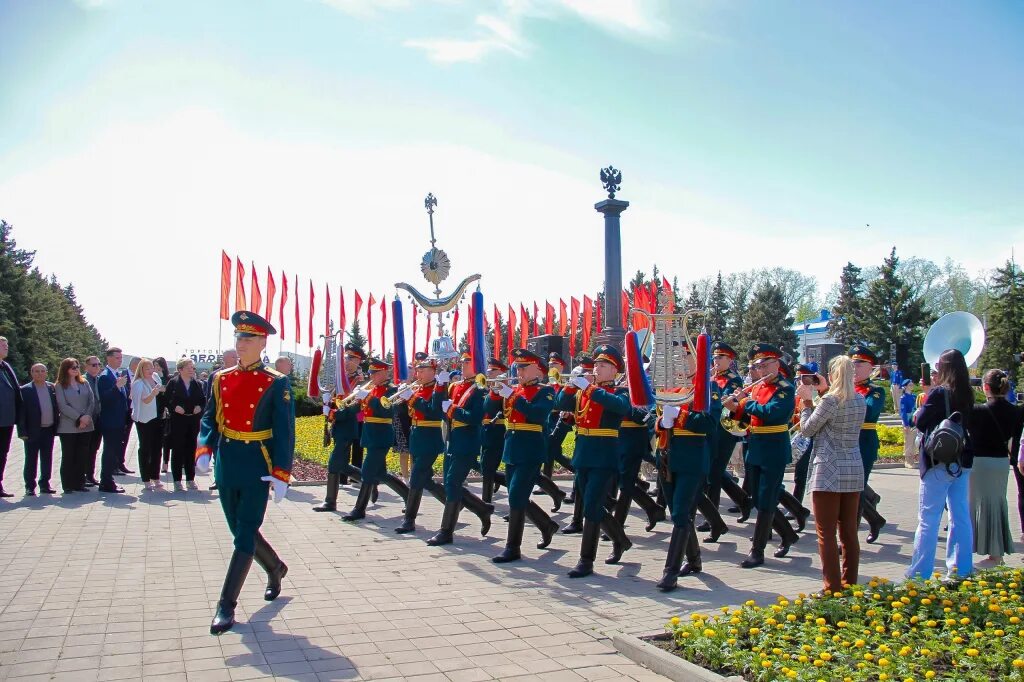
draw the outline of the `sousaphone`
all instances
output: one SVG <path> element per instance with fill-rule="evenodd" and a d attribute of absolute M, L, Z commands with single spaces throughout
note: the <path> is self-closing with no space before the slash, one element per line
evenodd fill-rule
<path fill-rule="evenodd" d="M 924 340 L 923 351 L 926 362 L 935 368 L 941 354 L 948 349 L 956 349 L 962 353 L 968 366 L 974 364 L 982 354 L 986 338 L 985 330 L 980 320 L 973 314 L 963 311 L 958 311 L 945 314 L 930 327 Z"/>

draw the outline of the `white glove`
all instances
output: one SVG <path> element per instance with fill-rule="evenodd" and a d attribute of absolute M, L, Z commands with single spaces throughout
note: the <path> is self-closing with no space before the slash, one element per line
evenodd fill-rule
<path fill-rule="evenodd" d="M 323 410 L 323 414 L 325 417 L 330 415 L 331 408 L 329 404 L 325 404 L 322 409 Z"/>
<path fill-rule="evenodd" d="M 410 399 L 413 394 L 413 389 L 406 387 L 399 392 L 398 396 L 401 400 L 406 401 Z"/>
<path fill-rule="evenodd" d="M 447 371 L 440 371 L 436 377 L 437 383 L 441 385 L 445 385 L 449 383 L 451 378 L 451 373 Z"/>
<path fill-rule="evenodd" d="M 365 398 L 365 397 L 369 395 L 369 391 L 361 388 L 355 391 L 354 396 L 354 400 L 361 400 Z"/>
<path fill-rule="evenodd" d="M 571 384 L 580 390 L 584 390 L 590 385 L 590 381 L 586 378 L 582 376 L 574 376 L 571 380 Z"/>
<path fill-rule="evenodd" d="M 512 396 L 514 391 L 510 386 L 501 383 L 498 393 L 502 398 L 508 398 Z"/>
<path fill-rule="evenodd" d="M 452 404 L 452 400 L 444 400 L 442 403 L 442 409 L 445 413 L 446 412 L 448 411 Z"/>
<path fill-rule="evenodd" d="M 676 419 L 681 411 L 679 407 L 671 405 L 666 405 L 663 409 L 661 423 L 664 428 L 673 428 Z"/>
<path fill-rule="evenodd" d="M 205 454 L 197 458 L 195 465 L 196 472 L 202 475 L 208 474 L 210 470 L 211 459 L 211 455 Z"/>
<path fill-rule="evenodd" d="M 261 480 L 272 483 L 274 502 L 279 504 L 285 497 L 289 487 L 288 484 L 275 477 L 269 475 L 261 477 Z"/>

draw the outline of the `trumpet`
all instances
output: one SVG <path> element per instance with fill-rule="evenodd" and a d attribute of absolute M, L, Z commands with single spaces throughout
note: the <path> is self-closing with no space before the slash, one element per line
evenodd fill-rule
<path fill-rule="evenodd" d="M 421 386 L 421 382 L 416 381 L 411 383 L 403 383 L 396 387 L 395 396 L 392 398 L 388 399 L 388 406 L 404 404 L 408 399 L 401 398 L 398 394 L 407 389 L 411 390 L 414 394 Z"/>
<path fill-rule="evenodd" d="M 361 390 L 370 390 L 373 386 L 372 380 L 356 388 L 349 394 L 339 399 L 336 399 L 336 404 L 339 409 L 347 407 L 356 401 L 355 396 L 356 393 Z"/>

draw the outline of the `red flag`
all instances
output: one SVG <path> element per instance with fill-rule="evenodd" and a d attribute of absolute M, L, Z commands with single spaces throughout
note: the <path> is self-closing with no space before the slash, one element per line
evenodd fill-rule
<path fill-rule="evenodd" d="M 250 292 L 251 300 L 251 305 L 250 310 L 258 315 L 262 307 L 262 296 L 254 263 L 251 263 L 251 288 Z"/>
<path fill-rule="evenodd" d="M 588 296 L 584 295 L 583 300 L 583 321 L 581 345 L 581 351 L 585 352 L 589 351 L 590 345 L 590 340 L 593 316 L 593 301 Z"/>
<path fill-rule="evenodd" d="M 288 296 L 288 280 L 286 274 L 282 270 L 282 293 L 279 310 L 279 325 L 281 332 L 281 337 L 282 343 L 286 338 L 284 319 L 284 311 Z"/>
<path fill-rule="evenodd" d="M 566 335 L 567 323 L 567 305 L 561 298 L 559 301 L 560 305 L 559 316 L 559 335 L 564 337 Z"/>
<path fill-rule="evenodd" d="M 646 287 L 642 285 L 638 286 L 634 285 L 633 292 L 633 303 L 632 307 L 643 310 L 648 310 L 649 306 L 647 299 L 647 291 Z M 627 312 L 629 307 L 628 300 L 624 297 L 623 308 L 623 322 L 629 324 L 632 329 L 642 329 L 645 325 L 645 318 L 639 313 L 633 313 L 631 319 L 627 319 Z"/>
<path fill-rule="evenodd" d="M 372 317 L 373 307 L 376 301 L 372 293 L 369 294 L 367 305 L 367 327 L 369 354 L 372 355 L 373 349 L 373 336 Z"/>
<path fill-rule="evenodd" d="M 230 257 L 222 250 L 221 275 L 220 304 L 220 312 L 219 310 L 220 319 L 225 320 L 230 319 L 229 301 L 231 285 L 231 278 L 232 262 Z"/>
<path fill-rule="evenodd" d="M 603 330 L 602 317 L 602 306 L 595 300 L 595 315 L 596 319 L 595 324 L 595 329 L 599 332 Z M 607 302 L 604 303 L 607 305 Z"/>
<path fill-rule="evenodd" d="M 268 265 L 267 276 L 267 301 L 265 318 L 271 322 L 274 308 L 274 300 L 276 292 L 276 285 L 271 271 Z"/>
<path fill-rule="evenodd" d="M 458 346 L 458 335 L 459 311 L 459 307 L 460 306 L 456 305 L 454 314 L 453 319 L 453 325 L 452 332 L 453 340 L 457 350 Z"/>
<path fill-rule="evenodd" d="M 571 297 L 570 302 L 571 319 L 570 320 L 570 356 L 573 358 L 577 357 L 576 356 L 577 327 L 580 313 L 580 302 L 575 297 Z"/>
<path fill-rule="evenodd" d="M 325 283 L 325 339 L 331 335 L 330 325 L 331 303 L 329 285 Z"/>
<path fill-rule="evenodd" d="M 314 344 L 314 329 L 313 322 L 315 310 L 315 294 L 311 279 L 309 281 L 309 297 L 308 320 L 308 347 L 312 348 Z"/>
<path fill-rule="evenodd" d="M 347 319 L 344 296 L 342 287 L 339 287 L 339 329 L 343 331 L 347 329 Z"/>
<path fill-rule="evenodd" d="M 623 290 L 621 294 L 621 304 L 622 308 L 621 323 L 624 325 L 628 323 L 628 313 L 630 305 L 629 298 L 625 290 Z"/>
<path fill-rule="evenodd" d="M 539 309 L 538 305 L 536 301 L 534 301 L 533 308 L 533 321 L 532 328 L 534 337 L 539 336 Z M 525 342 L 524 345 L 525 348 Z"/>
<path fill-rule="evenodd" d="M 423 352 L 428 354 L 431 337 L 430 313 L 425 313 L 426 321 L 426 336 L 424 348 Z"/>
<path fill-rule="evenodd" d="M 514 343 L 514 331 L 517 325 L 515 312 L 510 303 L 508 309 L 507 332 L 507 362 L 511 364 L 512 358 L 512 354 Z"/>
<path fill-rule="evenodd" d="M 670 313 L 674 313 L 675 309 L 674 292 L 667 279 L 663 277 L 662 288 L 667 295 L 667 306 L 665 312 Z"/>
<path fill-rule="evenodd" d="M 246 298 L 244 286 L 244 281 L 245 273 L 244 266 L 236 256 L 236 271 L 235 294 L 235 312 L 246 309 Z"/>
<path fill-rule="evenodd" d="M 553 334 L 554 328 L 554 321 L 555 311 L 554 306 L 547 301 L 545 301 L 545 334 L 549 335 Z"/>
<path fill-rule="evenodd" d="M 412 342 L 411 346 L 413 355 L 415 355 L 416 342 L 417 338 L 418 309 L 417 305 L 413 305 L 412 310 Z M 408 360 L 412 360 L 411 356 Z"/>
<path fill-rule="evenodd" d="M 381 348 L 380 355 L 383 360 L 386 354 L 386 340 L 385 329 L 387 318 L 387 314 L 386 299 L 382 299 L 380 303 L 381 320 L 380 327 Z"/>
<path fill-rule="evenodd" d="M 298 294 L 298 282 L 297 275 L 295 275 L 294 284 L 295 293 L 294 306 L 295 336 L 295 342 L 296 344 L 301 342 L 301 331 L 300 312 Z"/>
<path fill-rule="evenodd" d="M 502 332 L 499 320 L 500 318 L 498 309 L 495 303 L 493 309 L 494 331 L 494 345 L 493 349 L 494 357 L 500 359 L 502 352 Z"/>
<path fill-rule="evenodd" d="M 521 303 L 520 310 L 520 317 L 521 315 L 520 324 L 520 347 L 526 348 L 529 335 L 529 321 L 528 314 L 524 306 Z"/>
<path fill-rule="evenodd" d="M 363 304 L 363 300 L 358 291 L 359 290 L 355 290 L 355 295 L 354 299 L 355 305 L 354 321 L 358 323 L 358 318 Z"/>
<path fill-rule="evenodd" d="M 657 312 L 658 302 L 658 284 L 653 281 L 649 285 L 649 299 L 650 307 L 648 311 L 653 314 Z"/>

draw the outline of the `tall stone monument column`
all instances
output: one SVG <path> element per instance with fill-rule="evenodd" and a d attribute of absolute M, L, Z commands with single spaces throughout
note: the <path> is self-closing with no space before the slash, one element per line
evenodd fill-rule
<path fill-rule="evenodd" d="M 604 215 L 605 236 L 604 251 L 605 260 L 604 283 L 604 302 L 605 306 L 602 317 L 604 327 L 595 337 L 597 343 L 613 345 L 620 350 L 623 349 L 625 332 L 624 321 L 621 317 L 622 279 L 620 217 L 630 202 L 616 199 L 615 195 L 621 184 L 621 172 L 610 165 L 600 171 L 600 177 L 605 189 L 608 193 L 608 198 L 595 204 L 595 209 Z"/>

